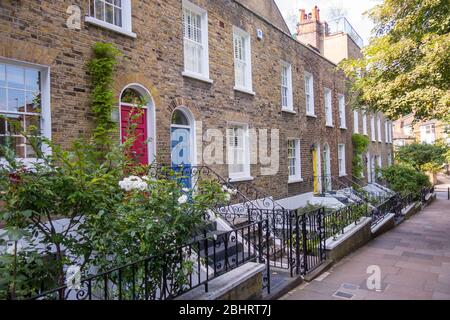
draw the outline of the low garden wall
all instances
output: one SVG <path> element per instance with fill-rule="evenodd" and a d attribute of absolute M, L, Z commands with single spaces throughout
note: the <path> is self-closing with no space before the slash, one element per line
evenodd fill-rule
<path fill-rule="evenodd" d="M 372 238 L 371 233 L 371 218 L 365 218 L 361 219 L 361 220 L 357 225 L 353 224 L 345 229 L 344 233 L 335 239 L 331 238 L 327 239 L 326 244 L 327 258 L 335 262 L 339 260 L 357 249 L 362 246 L 366 243 Z"/>

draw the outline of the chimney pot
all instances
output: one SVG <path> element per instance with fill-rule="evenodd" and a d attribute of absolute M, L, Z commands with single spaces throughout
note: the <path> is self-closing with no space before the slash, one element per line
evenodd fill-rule
<path fill-rule="evenodd" d="M 300 12 L 300 23 L 303 23 L 304 22 L 306 18 L 305 9 L 301 9 L 299 10 Z"/>

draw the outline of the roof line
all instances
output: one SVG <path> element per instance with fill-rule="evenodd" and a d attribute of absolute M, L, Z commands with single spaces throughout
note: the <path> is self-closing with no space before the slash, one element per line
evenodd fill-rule
<path fill-rule="evenodd" d="M 243 4 L 236 0 L 232 0 L 232 1 L 240 6 L 250 12 L 257 17 L 273 27 L 275 29 L 287 36 L 292 40 L 308 50 L 317 55 L 332 65 L 337 67 L 337 64 L 336 64 L 324 56 L 322 54 L 311 48 L 306 45 L 298 40 L 294 38 L 283 30 L 275 25 L 267 19 L 261 15 L 255 12 Z"/>

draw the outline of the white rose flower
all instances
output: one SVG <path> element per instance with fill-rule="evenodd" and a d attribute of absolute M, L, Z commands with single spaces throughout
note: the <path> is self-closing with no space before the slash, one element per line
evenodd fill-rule
<path fill-rule="evenodd" d="M 222 191 L 225 192 L 229 191 L 228 190 L 228 187 L 225 185 L 222 186 Z"/>
<path fill-rule="evenodd" d="M 191 190 L 187 188 L 183 188 L 182 191 L 186 193 L 189 193 L 190 191 Z"/>
<path fill-rule="evenodd" d="M 226 195 L 225 193 L 225 199 L 227 202 L 231 200 L 231 196 L 228 192 Z"/>
<path fill-rule="evenodd" d="M 14 255 L 15 253 L 19 254 L 23 247 L 20 243 L 17 243 L 17 246 L 15 242 L 14 242 L 10 242 L 9 244 L 8 242 L 6 253 L 10 255 Z"/>
<path fill-rule="evenodd" d="M 79 266 L 75 265 L 70 265 L 72 266 L 69 266 L 66 272 L 66 277 L 65 284 L 67 285 L 68 289 L 80 290 L 81 288 L 81 270 Z"/>
<path fill-rule="evenodd" d="M 185 204 L 188 200 L 188 196 L 186 195 L 182 195 L 182 196 L 178 198 L 178 203 L 181 204 Z"/>

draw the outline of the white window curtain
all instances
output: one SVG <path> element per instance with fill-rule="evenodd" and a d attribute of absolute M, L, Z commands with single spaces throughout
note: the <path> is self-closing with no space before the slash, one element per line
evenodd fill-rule
<path fill-rule="evenodd" d="M 333 125 L 332 112 L 332 94 L 330 89 L 326 88 L 324 90 L 325 114 L 326 116 L 326 124 L 327 126 L 331 126 Z"/>
<path fill-rule="evenodd" d="M 309 115 L 315 115 L 314 106 L 314 92 L 313 77 L 311 73 L 305 72 L 305 86 L 306 106 L 306 114 Z"/>
<path fill-rule="evenodd" d="M 339 144 L 338 147 L 338 162 L 339 176 L 343 176 L 346 175 L 346 168 L 345 149 L 345 144 Z"/>
<path fill-rule="evenodd" d="M 300 180 L 301 178 L 301 169 L 300 146 L 300 140 L 296 139 L 291 139 L 293 140 L 288 140 L 288 164 L 289 178 L 289 182 L 296 182 Z"/>
<path fill-rule="evenodd" d="M 345 129 L 346 127 L 346 113 L 345 100 L 345 96 L 341 94 L 338 97 L 339 109 L 340 127 L 341 128 Z"/>
<path fill-rule="evenodd" d="M 359 133 L 359 115 L 358 111 L 354 110 L 353 112 L 354 124 L 354 133 Z"/>
<path fill-rule="evenodd" d="M 192 73 L 202 74 L 204 70 L 203 71 L 202 65 L 203 47 L 202 36 L 203 38 L 202 29 L 202 16 L 188 8 L 184 8 L 183 13 L 183 27 L 184 45 L 185 71 L 194 72 Z"/>
<path fill-rule="evenodd" d="M 249 149 L 248 140 L 248 129 L 246 125 L 232 125 L 227 129 L 228 137 L 228 151 L 228 158 L 229 174 L 230 178 L 242 178 L 250 176 Z"/>
<path fill-rule="evenodd" d="M 282 62 L 281 67 L 281 100 L 282 108 L 285 109 L 292 111 L 293 109 L 293 104 L 292 83 L 292 79 L 291 68 L 290 64 L 286 63 L 287 62 Z"/>

